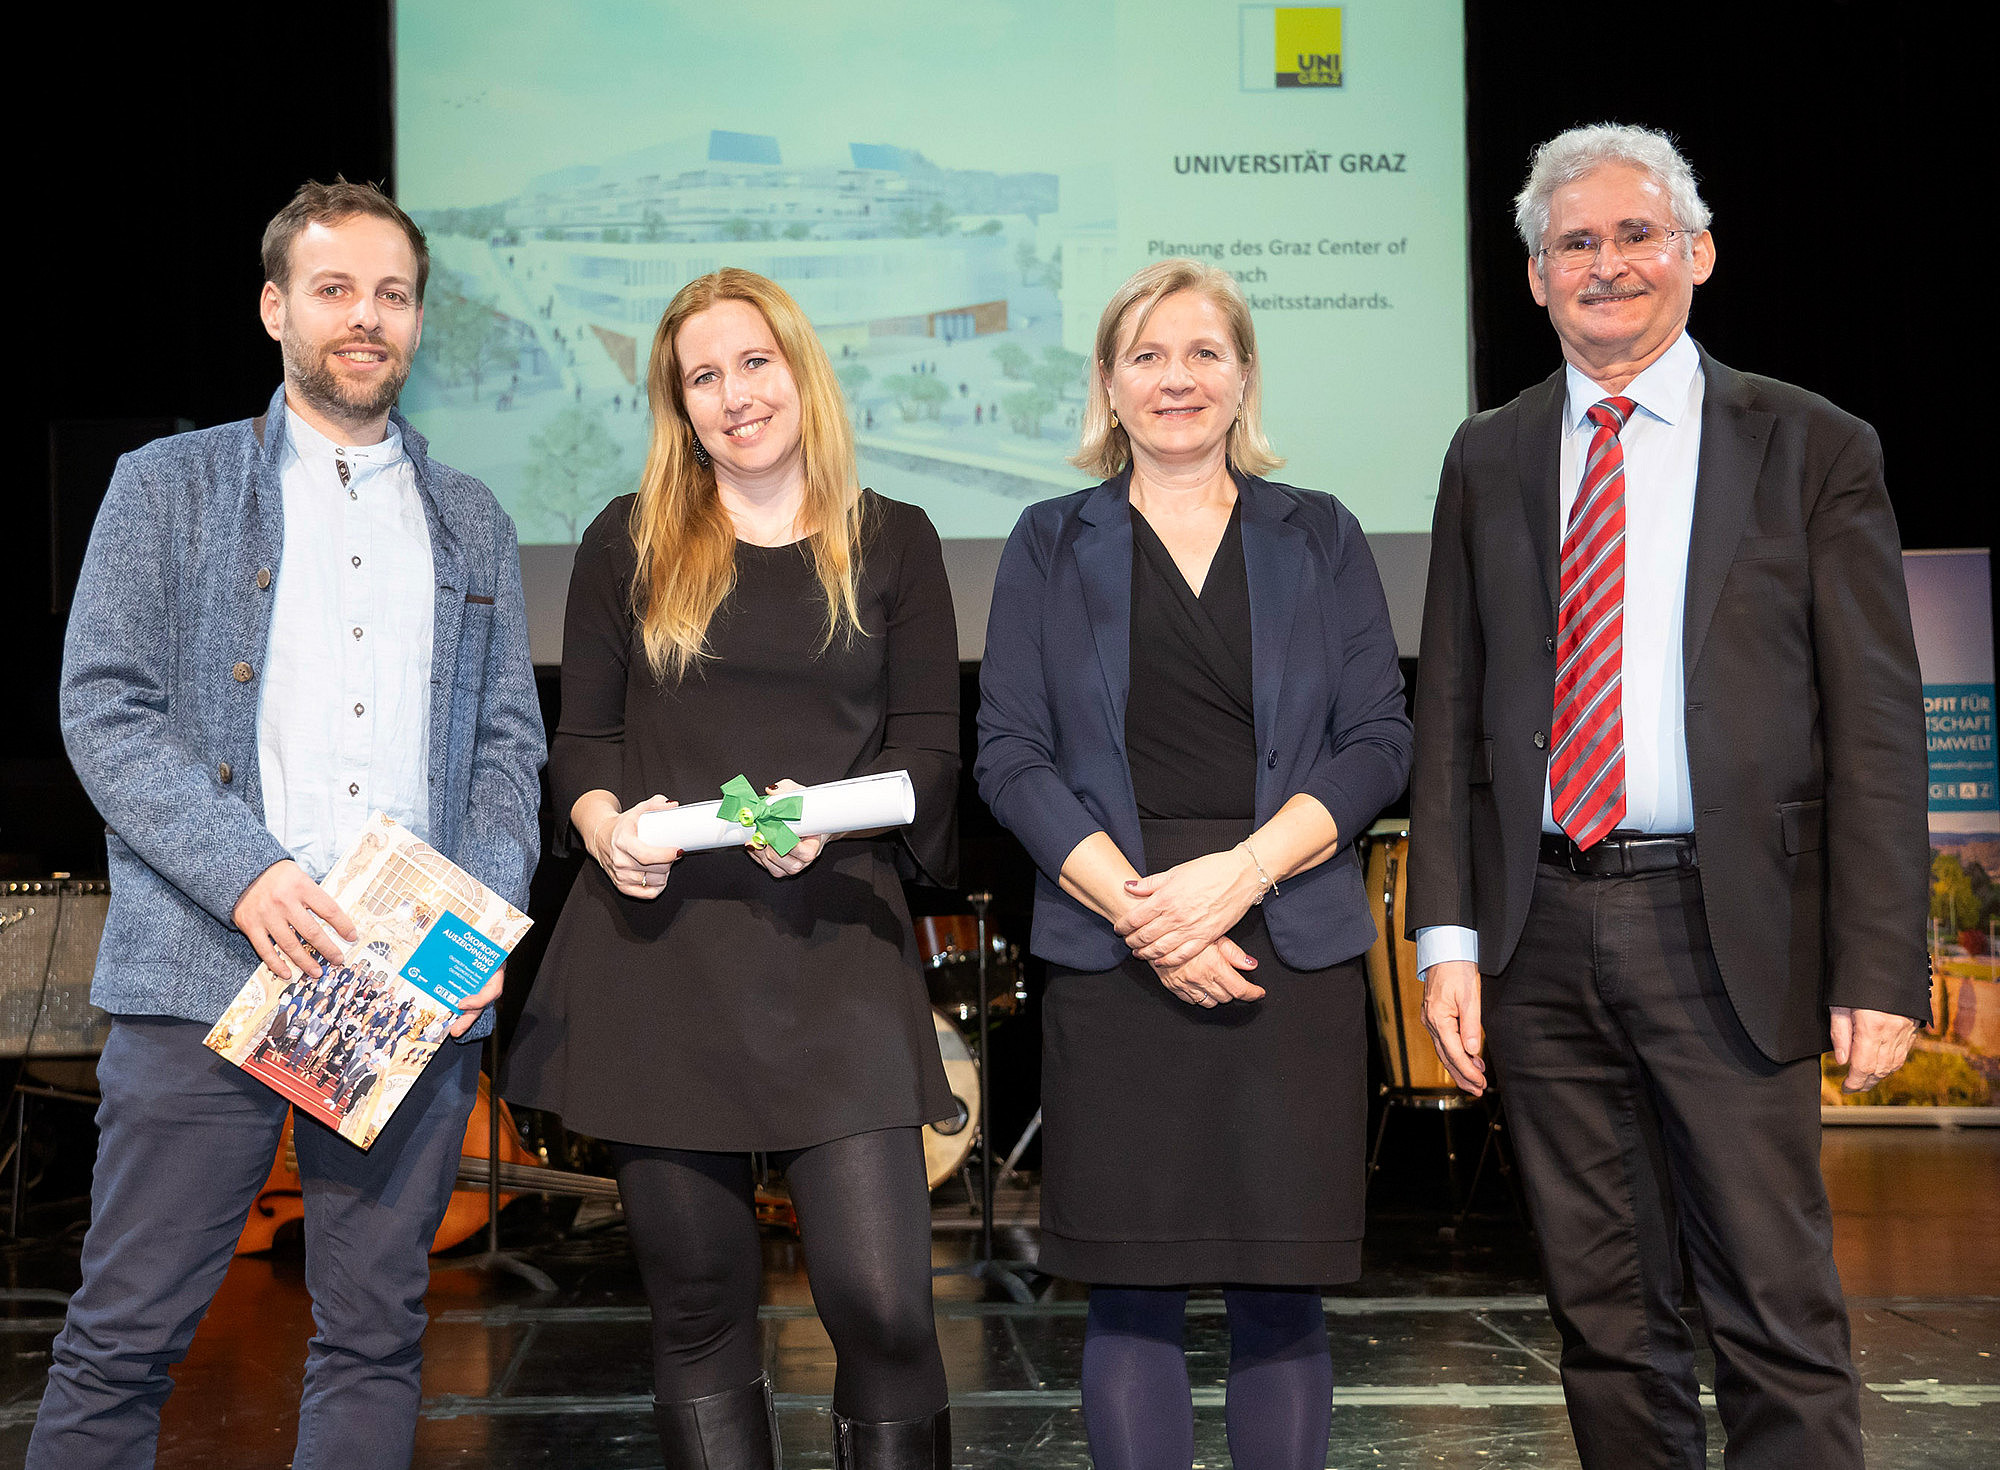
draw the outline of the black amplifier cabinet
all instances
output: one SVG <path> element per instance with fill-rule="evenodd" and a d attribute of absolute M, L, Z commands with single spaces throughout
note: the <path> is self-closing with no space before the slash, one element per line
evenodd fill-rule
<path fill-rule="evenodd" d="M 0 1058 L 97 1056 L 101 1051 L 109 1026 L 107 1014 L 88 1003 L 89 990 L 108 906 L 108 882 L 57 878 L 0 882 Z"/>

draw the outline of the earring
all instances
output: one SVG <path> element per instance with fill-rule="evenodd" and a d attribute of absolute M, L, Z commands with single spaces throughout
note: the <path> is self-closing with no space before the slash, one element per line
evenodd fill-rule
<path fill-rule="evenodd" d="M 1115 428 L 1119 426 L 1119 420 L 1116 411 L 1112 410 L 1110 414 L 1110 425 Z"/>
<path fill-rule="evenodd" d="M 711 460 L 710 456 L 701 442 L 698 438 L 691 438 L 692 453 L 698 465 L 705 469 L 711 466 Z"/>

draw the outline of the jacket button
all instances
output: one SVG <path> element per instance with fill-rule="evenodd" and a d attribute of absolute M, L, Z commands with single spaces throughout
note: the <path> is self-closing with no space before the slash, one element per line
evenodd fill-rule
<path fill-rule="evenodd" d="M 231 765 L 226 761 L 219 764 L 218 771 L 218 778 L 221 784 L 227 785 L 231 783 L 233 775 Z"/>
<path fill-rule="evenodd" d="M 255 675 L 250 663 L 239 661 L 231 669 L 232 676 L 238 683 L 246 683 L 251 681 Z"/>
<path fill-rule="evenodd" d="M 257 586 L 261 590 L 267 590 L 271 584 L 271 571 L 267 568 L 261 568 L 256 575 Z"/>
<path fill-rule="evenodd" d="M 1544 642 L 1545 652 L 1553 654 L 1557 645 L 1553 636 L 1545 636 Z"/>
<path fill-rule="evenodd" d="M 1275 769 L 1278 759 L 1278 751 L 1274 748 L 1269 753 L 1267 759 L 1267 769 Z"/>
<path fill-rule="evenodd" d="M 1538 749 L 1545 749 L 1548 743 L 1548 738 L 1545 732 L 1537 730 L 1532 737 L 1533 744 Z"/>

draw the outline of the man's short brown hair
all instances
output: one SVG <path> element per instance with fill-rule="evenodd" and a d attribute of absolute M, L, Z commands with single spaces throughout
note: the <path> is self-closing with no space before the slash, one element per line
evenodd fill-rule
<path fill-rule="evenodd" d="M 422 303 L 429 273 L 429 253 L 424 233 L 409 215 L 374 183 L 351 183 L 338 173 L 331 185 L 308 180 L 268 224 L 262 239 L 262 261 L 265 278 L 283 291 L 288 288 L 291 269 L 290 250 L 295 239 L 309 224 L 333 225 L 361 214 L 393 221 L 406 235 L 416 260 L 415 286 L 418 303 Z"/>

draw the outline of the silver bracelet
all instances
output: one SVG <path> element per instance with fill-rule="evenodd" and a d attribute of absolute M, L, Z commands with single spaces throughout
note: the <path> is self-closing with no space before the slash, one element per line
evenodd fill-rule
<path fill-rule="evenodd" d="M 1247 839 L 1239 844 L 1250 856 L 1260 884 L 1259 894 L 1252 900 L 1253 905 L 1262 903 L 1268 894 L 1280 894 L 1281 890 L 1264 868 Z"/>

